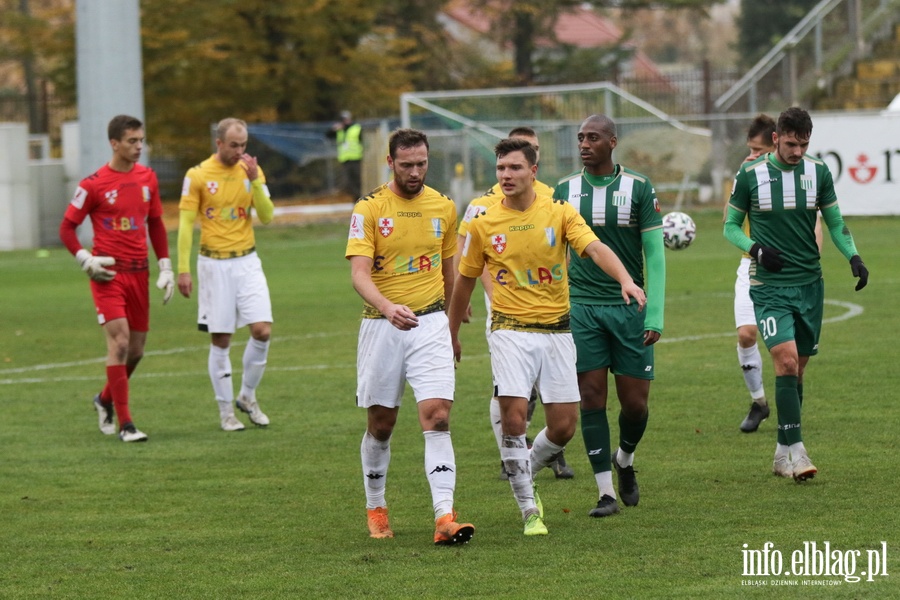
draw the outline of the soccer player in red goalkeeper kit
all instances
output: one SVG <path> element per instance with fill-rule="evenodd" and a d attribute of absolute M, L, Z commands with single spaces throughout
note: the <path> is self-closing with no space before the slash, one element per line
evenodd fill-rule
<path fill-rule="evenodd" d="M 169 255 L 156 174 L 153 170 L 138 163 L 144 143 L 144 126 L 138 118 L 119 114 L 108 124 L 108 138 L 113 152 L 111 160 L 96 172 L 81 181 L 60 225 L 60 238 L 90 278 L 90 285 L 99 323 L 104 329 L 107 346 L 107 384 L 93 400 L 102 434 L 111 435 L 117 432 L 113 417 L 118 416 L 118 435 L 123 442 L 147 441 L 147 435 L 135 427 L 129 409 L 129 378 L 142 358 L 149 325 L 149 277 L 147 240 L 148 234 L 159 264 L 157 287 L 163 291 L 163 304 L 167 303 L 173 295 L 175 280 Z M 93 252 L 83 249 L 75 230 L 89 216 L 94 229 Z"/>

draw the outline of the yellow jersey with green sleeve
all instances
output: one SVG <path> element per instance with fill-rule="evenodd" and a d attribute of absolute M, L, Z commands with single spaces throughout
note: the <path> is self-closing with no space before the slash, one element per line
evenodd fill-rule
<path fill-rule="evenodd" d="M 223 164 L 215 155 L 188 170 L 184 180 L 179 210 L 196 212 L 201 226 L 199 254 L 216 259 L 236 258 L 255 251 L 255 240 L 252 224 L 252 211 L 253 201 L 251 183 L 240 163 L 230 167 Z M 258 167 L 258 179 L 265 187 L 265 177 L 262 169 Z"/>
<path fill-rule="evenodd" d="M 479 277 L 486 265 L 494 283 L 491 330 L 503 329 L 555 333 L 569 332 L 569 291 L 566 260 L 567 244 L 580 256 L 590 243 L 598 239 L 576 209 L 567 202 L 553 201 L 549 195 L 537 195 L 533 204 L 525 211 L 510 209 L 500 201 L 473 218 L 469 227 L 459 267 L 460 273 L 468 277 Z"/>
<path fill-rule="evenodd" d="M 444 310 L 445 304 L 442 262 L 451 259 L 457 252 L 457 241 L 455 233 L 457 226 L 456 206 L 452 199 L 427 186 L 414 199 L 405 199 L 395 194 L 388 184 L 384 184 L 360 200 L 353 208 L 345 257 L 366 256 L 373 260 L 371 276 L 382 295 L 392 302 L 405 305 L 418 315 Z M 366 302 L 363 311 L 363 318 L 383 318 L 383 314 Z"/>
<path fill-rule="evenodd" d="M 464 214 L 459 226 L 458 235 L 463 237 L 467 235 L 469 224 L 473 218 L 504 198 L 500 185 L 498 183 L 493 186 L 483 195 L 471 201 Z M 533 184 L 533 188 L 537 194 L 541 195 L 552 196 L 554 189 L 536 179 Z"/>

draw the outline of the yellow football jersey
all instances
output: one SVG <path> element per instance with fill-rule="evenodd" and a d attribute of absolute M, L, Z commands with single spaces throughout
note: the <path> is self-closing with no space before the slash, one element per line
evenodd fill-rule
<path fill-rule="evenodd" d="M 468 231 L 468 226 L 472 218 L 481 213 L 504 197 L 498 182 L 482 196 L 472 200 L 467 208 L 461 221 L 459 227 L 458 236 L 466 236 Z M 540 195 L 553 196 L 554 189 L 536 179 L 533 184 L 533 189 Z"/>
<path fill-rule="evenodd" d="M 201 225 L 200 251 L 202 255 L 214 258 L 231 258 L 245 255 L 254 250 L 255 244 L 251 210 L 253 203 L 250 181 L 240 163 L 228 168 L 213 155 L 198 165 L 189 169 L 185 177 L 179 206 L 180 210 L 196 211 Z M 257 175 L 261 183 L 265 184 L 265 175 L 260 167 Z"/>
<path fill-rule="evenodd" d="M 534 203 L 524 212 L 511 209 L 499 202 L 474 218 L 470 223 L 459 267 L 459 272 L 468 277 L 479 277 L 486 264 L 494 283 L 491 330 L 506 329 L 533 331 L 569 331 L 569 294 L 566 255 L 568 244 L 581 256 L 587 246 L 598 238 L 573 206 L 567 202 L 554 201 L 547 195 L 538 195 Z"/>
<path fill-rule="evenodd" d="M 366 256 L 373 259 L 372 279 L 382 294 L 392 302 L 405 305 L 418 314 L 442 310 L 445 304 L 442 262 L 451 259 L 457 252 L 456 230 L 457 220 L 455 203 L 448 197 L 427 186 L 416 198 L 409 200 L 394 194 L 388 184 L 384 184 L 358 202 L 353 210 L 345 256 Z M 366 303 L 363 314 L 364 318 L 382 318 L 381 312 Z"/>

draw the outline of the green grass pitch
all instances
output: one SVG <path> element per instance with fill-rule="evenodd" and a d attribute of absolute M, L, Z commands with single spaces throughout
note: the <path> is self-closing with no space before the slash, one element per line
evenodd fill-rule
<path fill-rule="evenodd" d="M 272 426 L 222 433 L 206 372 L 209 337 L 195 330 L 196 300 L 177 297 L 165 308 L 151 280 L 152 322 L 144 360 L 132 380 L 131 407 L 136 423 L 151 439 L 134 446 L 100 434 L 90 400 L 104 383 L 104 341 L 95 319 L 86 278 L 65 250 L 0 252 L 0 416 L 0 598 L 589 598 L 900 597 L 900 513 L 897 509 L 899 395 L 897 218 L 847 218 L 872 277 L 867 288 L 856 294 L 849 266 L 826 237 L 823 255 L 827 300 L 820 354 L 810 361 L 805 381 L 804 438 L 819 475 L 802 486 L 770 475 L 775 438 L 775 414 L 753 435 L 738 431 L 749 401 L 736 359 L 731 296 L 739 254 L 721 236 L 721 211 L 696 209 L 698 237 L 690 249 L 667 253 L 668 287 L 664 335 L 657 348 L 649 427 L 634 461 L 641 488 L 641 505 L 597 521 L 586 516 L 598 498 L 579 432 L 566 452 L 576 479 L 557 482 L 548 470 L 538 474 L 550 536 L 527 539 L 508 483 L 498 480 L 498 457 L 487 417 L 490 377 L 480 292 L 475 294 L 476 322 L 465 327 L 451 425 L 458 469 L 456 508 L 477 527 L 473 542 L 461 548 L 433 547 L 431 502 L 423 466 L 423 441 L 409 393 L 394 435 L 387 491 L 395 539 L 374 541 L 367 536 L 359 452 L 366 414 L 355 406 L 355 347 L 361 301 L 350 285 L 345 223 L 257 230 L 257 244 L 271 288 L 275 318 L 268 368 L 257 396 Z M 769 541 L 790 570 L 792 554 L 808 542 L 828 543 L 846 559 L 859 550 L 856 573 L 866 570 L 868 551 L 886 550 L 885 573 L 853 584 L 839 576 L 745 576 L 746 550 L 762 550 Z M 232 359 L 237 380 L 246 330 L 236 333 Z M 774 401 L 772 362 L 764 352 L 766 388 Z M 610 398 L 610 420 L 615 441 L 617 401 Z M 543 419 L 539 409 L 532 434 Z"/>

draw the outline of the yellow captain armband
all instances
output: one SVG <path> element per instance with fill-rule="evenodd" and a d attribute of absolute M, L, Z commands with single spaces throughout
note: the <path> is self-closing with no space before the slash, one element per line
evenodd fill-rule
<path fill-rule="evenodd" d="M 274 216 L 274 205 L 269 195 L 267 187 L 258 178 L 251 183 L 251 192 L 253 201 L 253 205 L 261 222 L 264 224 L 271 222 Z"/>
<path fill-rule="evenodd" d="M 180 210 L 179 226 L 178 233 L 178 274 L 185 273 L 190 274 L 190 262 L 194 224 L 197 212 L 186 210 Z"/>

